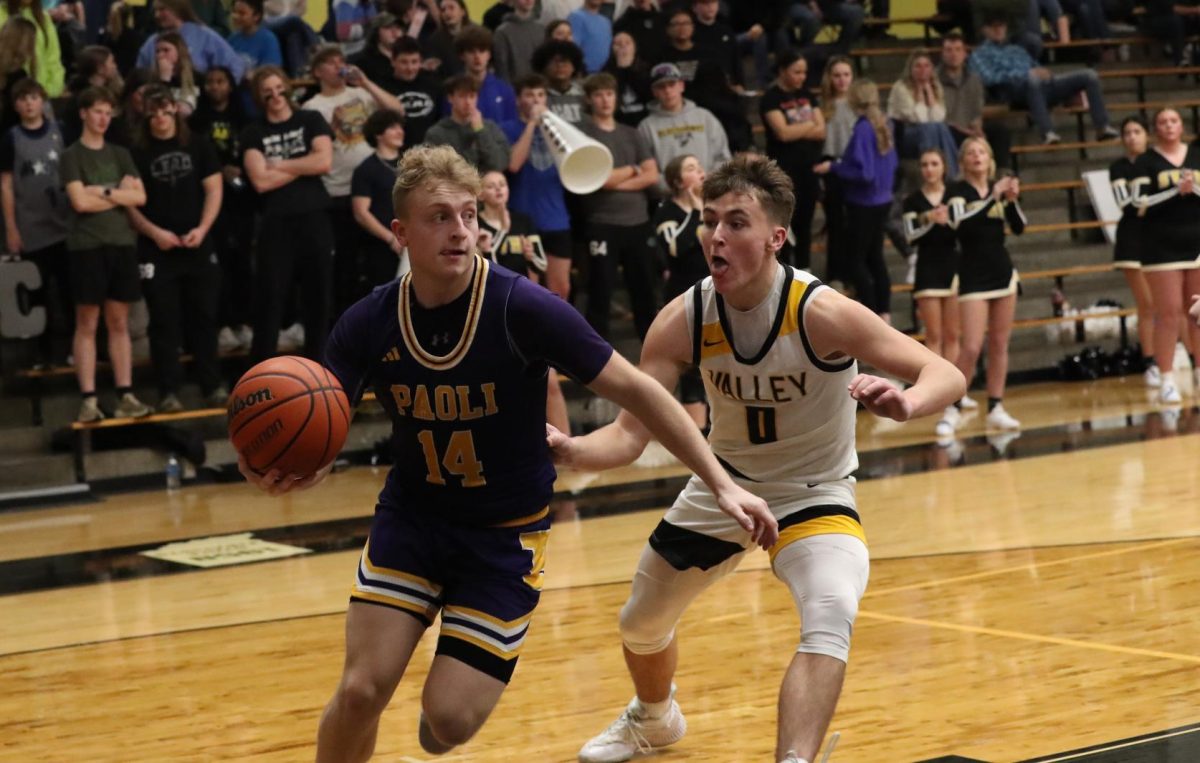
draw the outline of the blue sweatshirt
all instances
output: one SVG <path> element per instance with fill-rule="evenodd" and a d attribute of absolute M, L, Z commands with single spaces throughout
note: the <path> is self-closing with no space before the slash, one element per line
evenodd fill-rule
<path fill-rule="evenodd" d="M 880 154 L 874 128 L 865 116 L 860 116 L 855 124 L 850 140 L 841 159 L 833 163 L 832 172 L 843 181 L 846 203 L 858 206 L 879 206 L 891 202 L 893 185 L 898 164 L 898 156 L 894 146 L 885 154 Z"/>

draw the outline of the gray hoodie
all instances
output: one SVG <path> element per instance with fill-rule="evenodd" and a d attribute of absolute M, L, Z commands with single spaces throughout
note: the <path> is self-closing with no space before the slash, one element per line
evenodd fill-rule
<path fill-rule="evenodd" d="M 664 111 L 658 103 L 651 103 L 649 115 L 640 122 L 638 129 L 649 142 L 661 170 L 675 157 L 684 154 L 694 155 L 706 171 L 710 172 L 731 158 L 725 130 L 711 112 L 684 98 L 682 110 L 674 114 Z M 660 174 L 658 189 L 662 192 L 667 191 L 665 183 Z"/>
<path fill-rule="evenodd" d="M 531 16 L 525 19 L 520 18 L 516 13 L 510 13 L 496 30 L 493 40 L 493 67 L 496 74 L 511 83 L 532 72 L 531 63 L 533 52 L 545 40 L 545 25 Z"/>

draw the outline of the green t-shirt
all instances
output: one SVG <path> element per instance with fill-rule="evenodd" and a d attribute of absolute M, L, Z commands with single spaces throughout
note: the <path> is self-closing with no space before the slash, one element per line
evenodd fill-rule
<path fill-rule="evenodd" d="M 85 186 L 97 185 L 115 189 L 125 175 L 141 177 L 129 151 L 123 147 L 107 143 L 100 150 L 93 150 L 78 141 L 65 150 L 60 166 L 60 174 L 64 186 L 78 180 Z M 74 224 L 67 238 L 67 248 L 71 250 L 84 250 L 107 246 L 135 246 L 136 234 L 124 209 L 119 206 L 113 209 L 95 213 L 81 213 L 76 215 Z"/>

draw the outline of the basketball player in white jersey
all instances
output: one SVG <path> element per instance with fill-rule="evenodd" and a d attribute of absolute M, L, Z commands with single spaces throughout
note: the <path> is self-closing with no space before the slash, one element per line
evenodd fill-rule
<path fill-rule="evenodd" d="M 721 166 L 704 181 L 702 242 L 712 275 L 670 302 L 655 319 L 643 346 L 641 368 L 672 390 L 684 369 L 694 364 L 700 367 L 712 412 L 711 446 L 719 461 L 739 484 L 766 499 L 779 523 L 779 539 L 769 550 L 774 573 L 789 587 L 802 617 L 801 641 L 780 690 L 776 760 L 793 762 L 814 760 L 839 698 L 857 605 L 866 588 L 869 565 L 864 533 L 855 508 L 855 413 L 858 402 L 877 415 L 901 421 L 942 411 L 965 393 L 964 376 L 950 363 L 893 329 L 864 307 L 824 286 L 812 275 L 780 264 L 775 256 L 784 243 L 794 201 L 791 181 L 774 161 L 744 154 Z M 719 511 L 709 490 L 694 476 L 650 537 L 619 620 L 625 655 L 637 695 L 611 727 L 584 745 L 578 758 L 586 763 L 616 762 L 678 741 L 687 729 L 671 683 L 678 657 L 674 628 L 684 609 L 702 590 L 733 570 L 752 545 L 748 534 Z M 624 411 L 614 423 L 584 437 L 569 438 L 553 429 L 547 436 L 560 464 L 595 471 L 635 461 L 649 440 L 649 432 Z M 914 383 L 904 392 L 885 379 L 856 372 L 856 359 Z"/>

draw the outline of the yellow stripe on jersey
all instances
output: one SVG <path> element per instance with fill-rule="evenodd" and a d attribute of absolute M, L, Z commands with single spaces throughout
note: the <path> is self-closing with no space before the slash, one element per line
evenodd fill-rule
<path fill-rule="evenodd" d="M 793 279 L 788 286 L 789 291 L 783 320 L 776 338 L 795 333 L 799 328 L 799 306 L 807 290 L 816 285 Z M 703 325 L 701 333 L 701 360 L 732 354 L 732 349 L 719 320 Z"/>
<path fill-rule="evenodd" d="M 814 288 L 814 284 L 793 279 L 789 285 L 789 291 L 785 315 L 779 330 L 778 337 L 786 336 L 799 330 L 799 306 L 808 289 Z"/>
<path fill-rule="evenodd" d="M 405 275 L 401 280 L 399 289 L 398 316 L 404 342 L 411 355 L 424 366 L 433 370 L 449 370 L 458 364 L 466 355 L 470 348 L 477 329 L 481 313 L 489 266 L 488 260 L 476 254 L 474 258 L 475 262 L 475 272 L 471 287 L 471 298 L 463 331 L 456 346 L 447 355 L 437 356 L 426 352 L 420 345 L 411 322 L 410 312 L 411 272 Z"/>
<path fill-rule="evenodd" d="M 508 528 L 519 527 L 539 521 L 549 515 L 549 507 L 547 506 L 541 510 L 532 514 L 490 526 L 496 528 Z"/>
<path fill-rule="evenodd" d="M 732 353 L 732 348 L 726 337 L 720 322 L 704 324 L 701 333 L 701 347 L 700 356 L 702 360 Z"/>
<path fill-rule="evenodd" d="M 834 515 L 818 517 L 789 526 L 780 532 L 778 540 L 769 550 L 769 555 L 772 563 L 779 552 L 788 545 L 804 538 L 827 534 L 845 534 L 853 536 L 859 539 L 865 544 L 867 540 L 862 525 L 851 517 L 843 515 Z"/>

